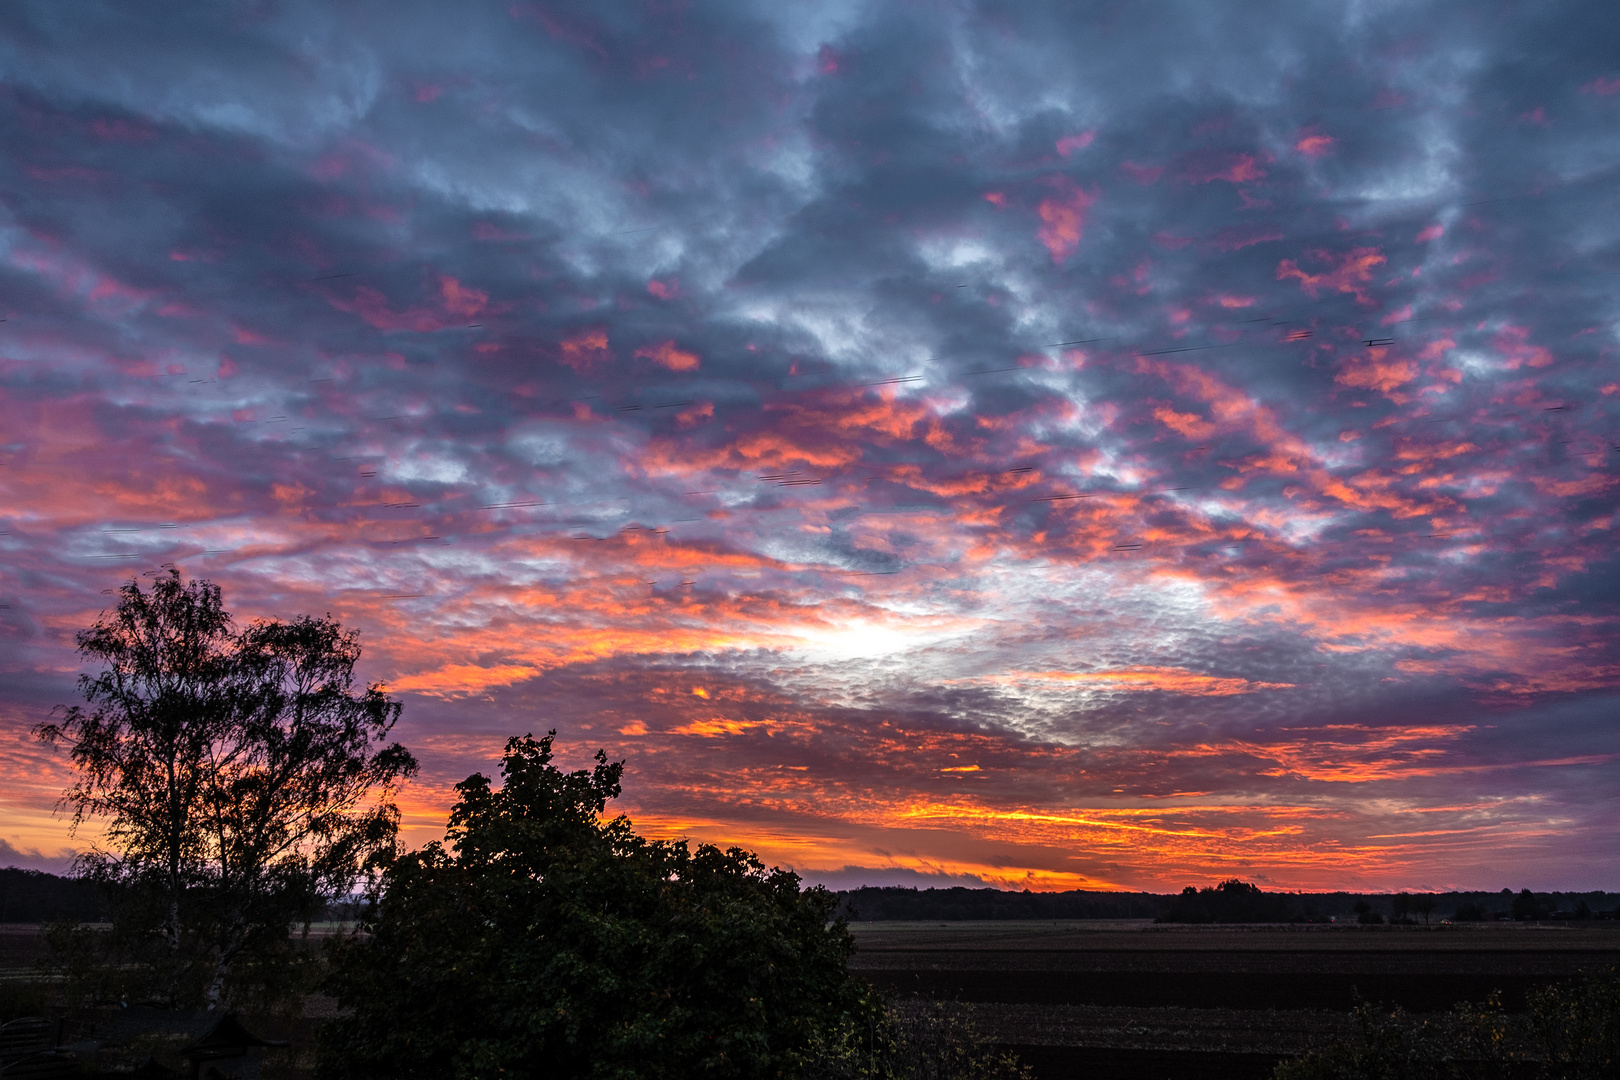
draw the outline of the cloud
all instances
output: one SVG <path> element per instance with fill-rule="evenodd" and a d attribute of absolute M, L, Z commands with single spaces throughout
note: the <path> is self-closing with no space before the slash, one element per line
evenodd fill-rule
<path fill-rule="evenodd" d="M 43 871 L 60 875 L 71 871 L 77 853 L 67 848 L 58 849 L 54 854 L 47 854 L 35 848 L 19 847 L 0 837 L 0 866 L 14 868 Z"/>
<path fill-rule="evenodd" d="M 1054 3 L 928 13 L 890 6 L 652 8 L 617 17 L 571 2 L 352 21 L 298 1 L 259 18 L 134 16 L 112 5 L 64 22 L 45 4 L 13 5 L 0 21 L 6 217 L 0 223 L 0 769 L 28 778 L 13 845 L 58 850 L 64 763 L 38 756 L 27 730 L 74 693 L 73 631 L 95 620 L 110 586 L 167 562 L 220 583 L 239 618 L 329 612 L 362 630 L 367 673 L 406 698 L 406 736 L 427 765 L 407 812 L 415 841 L 440 828 L 452 782 L 489 764 L 510 732 L 559 724 L 572 746 L 608 745 L 631 762 L 626 804 L 651 826 L 757 847 L 784 864 L 1021 887 L 1167 884 L 1262 870 L 1280 884 L 1543 881 L 1611 872 L 1609 727 L 1617 683 L 1613 305 L 1600 148 L 1612 125 L 1613 59 L 1577 13 L 1549 6 L 1485 24 L 1444 3 L 1353 21 L 1316 8 L 1097 13 Z"/>
<path fill-rule="evenodd" d="M 1060 179 L 1055 185 L 1056 190 L 1054 194 L 1040 201 L 1036 210 L 1043 224 L 1036 235 L 1050 253 L 1054 263 L 1060 263 L 1075 251 L 1083 235 L 1086 211 L 1097 198 Z"/>

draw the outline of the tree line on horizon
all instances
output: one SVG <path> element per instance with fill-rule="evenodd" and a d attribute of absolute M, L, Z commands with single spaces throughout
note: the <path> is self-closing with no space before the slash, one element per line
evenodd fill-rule
<path fill-rule="evenodd" d="M 963 887 L 867 886 L 834 891 L 835 916 L 852 921 L 945 921 L 1153 919 L 1169 922 L 1297 922 L 1368 915 L 1396 925 L 1429 918 L 1456 922 L 1609 919 L 1620 917 L 1620 891 L 1455 891 L 1440 893 L 1285 892 L 1260 894 L 1280 902 L 1280 908 L 1267 899 L 1259 909 L 1242 902 L 1210 911 L 1207 894 L 1227 895 L 1218 886 L 1190 890 L 1203 898 L 1196 904 L 1183 899 L 1187 894 L 1093 890 L 1038 892 Z M 0 870 L 0 923 L 105 922 L 108 918 L 107 899 L 91 878 L 9 866 Z M 357 907 L 351 898 L 326 902 L 315 921 L 341 921 L 353 918 Z"/>
<path fill-rule="evenodd" d="M 1425 916 L 1453 921 L 1584 919 L 1620 918 L 1620 892 L 1455 891 L 1443 893 L 1267 892 L 1254 885 L 1233 879 L 1209 887 L 1188 886 L 1179 894 L 1077 890 L 1054 892 L 1012 891 L 962 887 L 870 886 L 838 891 L 840 913 L 853 921 L 925 921 L 1095 919 L 1150 919 L 1176 923 L 1308 922 L 1367 915 L 1363 922 L 1422 922 Z"/>

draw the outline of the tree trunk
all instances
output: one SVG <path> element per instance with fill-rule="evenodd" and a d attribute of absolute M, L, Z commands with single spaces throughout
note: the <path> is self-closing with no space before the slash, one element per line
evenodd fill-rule
<path fill-rule="evenodd" d="M 218 1009 L 222 1000 L 224 984 L 228 973 L 229 961 L 222 955 L 216 964 L 215 971 L 206 992 L 206 1011 L 212 1012 Z"/>

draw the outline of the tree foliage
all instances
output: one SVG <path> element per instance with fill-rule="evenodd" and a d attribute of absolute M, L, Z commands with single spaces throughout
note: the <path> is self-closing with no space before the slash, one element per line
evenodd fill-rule
<path fill-rule="evenodd" d="M 445 842 L 398 858 L 388 867 L 362 935 L 336 949 L 331 989 L 350 1014 L 322 1032 L 322 1075 L 334 1077 L 755 1077 L 799 1075 L 814 1058 L 853 1061 L 876 1052 L 885 1022 L 879 1001 L 845 972 L 853 942 L 843 925 L 830 919 L 835 899 L 821 888 L 802 890 L 793 872 L 765 868 L 751 853 L 641 838 L 624 816 L 604 820 L 605 805 L 619 794 L 622 763 L 609 763 L 600 751 L 592 769 L 564 773 L 553 764 L 553 734 L 511 739 L 506 746 L 499 789 L 481 774 L 460 783 Z"/>
<path fill-rule="evenodd" d="M 1266 893 L 1257 886 L 1237 879 L 1229 879 L 1212 888 L 1199 889 L 1190 885 L 1174 899 L 1158 921 L 1177 923 L 1237 923 L 1294 921 L 1302 917 L 1287 896 Z"/>
<path fill-rule="evenodd" d="M 405 747 L 387 741 L 401 710 L 378 686 L 355 687 L 353 669 L 361 653 L 356 634 L 329 617 L 257 622 L 237 631 L 216 586 L 204 581 L 185 582 L 172 567 L 145 590 L 133 579 L 119 590 L 117 607 L 77 636 L 80 654 L 104 668 L 79 680 L 86 707 L 73 706 L 57 721 L 35 729 L 42 740 L 67 745 L 79 777 L 63 796 L 76 829 L 89 819 L 105 819 L 105 842 L 80 859 L 82 872 L 107 890 L 115 928 L 105 943 L 126 963 L 103 967 L 123 987 L 107 986 L 108 992 L 154 994 L 172 1004 L 221 1001 L 231 977 L 259 964 L 262 979 L 272 954 L 283 959 L 291 925 L 314 918 L 328 900 L 351 891 L 365 860 L 392 847 L 399 824 L 393 795 L 417 765 Z"/>

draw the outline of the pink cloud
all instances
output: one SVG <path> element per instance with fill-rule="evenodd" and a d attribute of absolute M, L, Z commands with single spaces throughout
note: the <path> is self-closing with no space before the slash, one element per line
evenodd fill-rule
<path fill-rule="evenodd" d="M 678 282 L 674 279 L 665 280 L 653 279 L 648 282 L 647 288 L 649 293 L 662 300 L 670 300 L 676 298 L 680 292 Z"/>
<path fill-rule="evenodd" d="M 439 313 L 427 309 L 413 307 L 401 312 L 394 312 L 389 305 L 386 296 L 376 289 L 366 286 L 359 286 L 353 299 L 347 300 L 332 296 L 326 298 L 335 309 L 358 315 L 367 323 L 377 329 L 387 331 L 408 330 L 418 332 L 433 332 L 444 328 L 448 324 Z"/>
<path fill-rule="evenodd" d="M 1056 141 L 1055 148 L 1060 155 L 1066 158 L 1076 151 L 1090 146 L 1094 140 L 1096 134 L 1094 130 L 1088 130 L 1080 133 L 1061 137 Z"/>
<path fill-rule="evenodd" d="M 1332 137 L 1320 134 L 1307 134 L 1299 139 L 1295 145 L 1295 150 L 1309 157 L 1317 157 L 1325 155 L 1331 152 L 1335 142 Z"/>
<path fill-rule="evenodd" d="M 154 139 L 157 134 L 156 129 L 149 125 L 120 118 L 109 119 L 97 118 L 91 122 L 91 130 L 99 138 L 110 141 L 131 142 L 145 142 Z"/>
<path fill-rule="evenodd" d="M 1229 226 L 1220 230 L 1213 239 L 1213 244 L 1222 251 L 1236 251 L 1251 245 L 1283 239 L 1284 234 L 1280 227 L 1269 223 L 1256 223 L 1244 225 Z"/>
<path fill-rule="evenodd" d="M 441 293 L 447 310 L 455 314 L 470 317 L 482 311 L 488 302 L 488 293 L 464 286 L 455 278 L 445 275 L 440 275 Z"/>
<path fill-rule="evenodd" d="M 1556 359 L 1547 347 L 1530 344 L 1528 340 L 1530 332 L 1528 327 L 1507 325 L 1496 336 L 1492 344 L 1507 358 L 1509 368 L 1514 369 L 1524 366 L 1539 368 L 1550 365 Z"/>
<path fill-rule="evenodd" d="M 515 232 L 508 232 L 493 224 L 484 222 L 477 222 L 472 227 L 471 233 L 474 239 L 482 241 L 507 242 L 522 241 L 532 239 L 531 234 Z"/>
<path fill-rule="evenodd" d="M 591 33 L 577 26 L 559 19 L 540 4 L 528 3 L 513 4 L 508 10 L 513 18 L 529 17 L 537 20 L 553 40 L 587 50 L 604 59 L 608 56 L 607 50 L 599 43 Z"/>
<path fill-rule="evenodd" d="M 1163 166 L 1147 166 L 1128 161 L 1123 161 L 1118 168 L 1137 183 L 1145 186 L 1155 183 L 1162 175 L 1165 170 Z"/>
<path fill-rule="evenodd" d="M 1312 274 L 1300 269 L 1294 260 L 1286 259 L 1280 263 L 1275 275 L 1277 280 L 1298 279 L 1302 289 L 1315 298 L 1325 289 L 1354 295 L 1360 304 L 1371 305 L 1375 302 L 1365 289 L 1370 283 L 1373 269 L 1385 263 L 1385 258 L 1377 248 L 1361 246 L 1339 257 L 1319 249 L 1308 253 L 1313 259 L 1330 264 L 1331 269 L 1318 274 Z"/>
<path fill-rule="evenodd" d="M 1181 172 L 1182 178 L 1193 184 L 1206 183 L 1221 180 L 1236 184 L 1264 178 L 1267 174 L 1254 154 L 1236 152 L 1200 151 L 1189 155 L 1184 161 Z"/>
<path fill-rule="evenodd" d="M 1580 93 L 1602 96 L 1609 96 L 1620 93 L 1620 77 L 1606 78 L 1600 76 L 1585 84 L 1580 89 Z"/>
<path fill-rule="evenodd" d="M 1060 178 L 1054 183 L 1057 193 L 1041 202 L 1036 209 L 1043 223 L 1037 234 L 1038 239 L 1048 249 L 1055 264 L 1059 264 L 1076 250 L 1082 237 L 1086 210 L 1096 201 L 1096 196 L 1083 191 L 1064 178 Z"/>
<path fill-rule="evenodd" d="M 1430 242 L 1443 236 L 1445 230 L 1443 225 L 1439 223 L 1434 223 L 1423 229 L 1415 238 L 1415 242 L 1422 243 Z"/>

